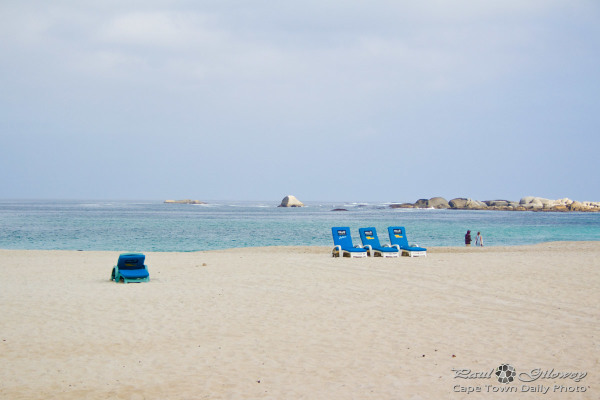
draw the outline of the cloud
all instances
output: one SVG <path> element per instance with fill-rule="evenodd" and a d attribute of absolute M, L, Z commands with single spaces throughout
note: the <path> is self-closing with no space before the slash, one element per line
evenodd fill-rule
<path fill-rule="evenodd" d="M 138 12 L 116 15 L 105 22 L 98 32 L 97 37 L 100 41 L 115 45 L 125 45 L 149 47 L 154 49 L 163 47 L 164 48 L 179 49 L 194 46 L 204 46 L 211 47 L 218 46 L 223 39 L 223 33 L 218 30 L 211 21 L 210 17 L 201 13 L 196 13 L 148 11 L 149 12 Z"/>
<path fill-rule="evenodd" d="M 526 59 L 525 47 L 536 40 L 535 33 L 518 22 L 518 18 L 531 18 L 531 14 L 554 7 L 549 2 L 533 1 L 523 5 L 512 1 L 493 3 L 454 2 L 450 5 L 439 1 L 402 3 L 382 1 L 366 5 L 359 3 L 330 4 L 317 14 L 316 3 L 247 7 L 209 6 L 201 8 L 174 1 L 169 9 L 152 5 L 91 9 L 47 5 L 37 12 L 14 12 L 17 18 L 7 30 L 32 46 L 50 46 L 62 60 L 66 71 L 72 66 L 82 72 L 87 68 L 90 75 L 129 77 L 135 80 L 147 80 L 148 84 L 173 86 L 173 80 L 186 84 L 202 81 L 262 82 L 268 86 L 283 80 L 297 88 L 314 82 L 326 89 L 350 85 L 371 94 L 373 90 L 385 90 L 382 83 L 392 88 L 433 91 L 457 90 L 466 85 L 475 85 L 510 73 Z"/>

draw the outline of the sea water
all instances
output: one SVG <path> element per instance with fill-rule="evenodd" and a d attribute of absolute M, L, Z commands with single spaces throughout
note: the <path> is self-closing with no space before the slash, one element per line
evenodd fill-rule
<path fill-rule="evenodd" d="M 409 243 L 427 247 L 464 245 L 464 234 L 471 229 L 473 238 L 481 230 L 485 246 L 532 244 L 550 241 L 567 241 L 600 240 L 600 213 L 566 213 L 409 209 L 391 209 L 387 203 L 360 203 L 306 202 L 306 208 L 280 208 L 275 201 L 253 202 L 212 201 L 205 205 L 165 204 L 160 201 L 86 201 L 0 200 L 0 249 L 110 250 L 115 251 L 194 251 L 257 246 L 332 246 L 331 226 L 349 226 L 354 242 L 359 244 L 358 227 L 375 227 L 382 243 L 388 243 L 387 226 L 405 226 Z M 342 208 L 348 211 L 332 211 L 337 208 Z"/>

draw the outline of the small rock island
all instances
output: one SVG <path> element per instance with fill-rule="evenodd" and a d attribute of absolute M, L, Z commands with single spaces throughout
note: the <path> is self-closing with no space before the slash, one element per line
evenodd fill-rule
<path fill-rule="evenodd" d="M 165 200 L 164 203 L 167 204 L 208 204 L 199 200 L 183 199 L 185 200 Z"/>

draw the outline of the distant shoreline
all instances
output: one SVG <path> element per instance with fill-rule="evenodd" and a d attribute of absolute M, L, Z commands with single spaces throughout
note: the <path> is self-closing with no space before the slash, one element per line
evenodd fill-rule
<path fill-rule="evenodd" d="M 481 210 L 502 211 L 524 211 L 547 212 L 600 212 L 600 202 L 577 201 L 566 198 L 555 200 L 532 196 L 522 197 L 519 201 L 505 200 L 486 200 L 482 201 L 469 198 L 455 198 L 449 201 L 442 197 L 435 197 L 428 199 L 419 199 L 413 203 L 392 203 L 387 206 L 392 209 L 408 208 L 425 209 Z M 180 204 L 203 205 L 210 204 L 207 202 L 199 200 L 184 199 L 182 200 L 165 200 L 163 204 Z M 278 207 L 302 207 L 305 205 L 292 196 L 295 202 L 289 204 L 285 201 L 289 196 L 287 196 Z M 348 211 L 345 207 L 336 207 L 330 211 Z"/>

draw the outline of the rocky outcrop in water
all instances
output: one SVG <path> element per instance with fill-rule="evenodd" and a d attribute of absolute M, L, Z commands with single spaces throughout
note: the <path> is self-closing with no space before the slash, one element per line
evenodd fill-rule
<path fill-rule="evenodd" d="M 450 208 L 455 209 L 469 209 L 473 210 L 482 209 L 487 209 L 487 204 L 481 201 L 475 200 L 468 198 L 456 198 L 449 201 Z"/>
<path fill-rule="evenodd" d="M 427 199 L 420 199 L 415 202 L 414 205 L 415 208 L 430 208 L 443 209 L 450 208 L 448 201 L 441 197 L 433 197 L 435 198 Z"/>
<path fill-rule="evenodd" d="M 526 196 L 519 201 L 501 200 L 490 200 L 480 201 L 467 198 L 457 198 L 447 201 L 441 197 L 436 197 L 429 199 L 420 199 L 413 203 L 391 204 L 390 208 L 427 208 L 444 209 L 469 210 L 490 210 L 513 211 L 543 211 L 566 212 L 570 211 L 591 212 L 600 212 L 600 202 L 580 202 L 571 200 L 567 198 L 552 200 L 544 198 L 531 196 Z"/>
<path fill-rule="evenodd" d="M 289 195 L 285 197 L 284 198 L 279 206 L 280 207 L 303 207 L 304 205 L 303 203 L 299 201 L 296 197 L 292 195 Z"/>

